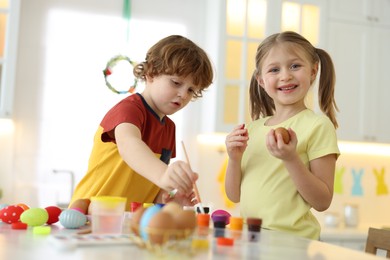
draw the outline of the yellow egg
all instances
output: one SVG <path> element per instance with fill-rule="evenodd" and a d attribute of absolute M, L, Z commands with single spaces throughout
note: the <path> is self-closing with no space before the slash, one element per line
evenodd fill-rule
<path fill-rule="evenodd" d="M 150 221 L 148 225 L 148 235 L 149 239 L 152 244 L 158 244 L 160 245 L 165 243 L 174 234 L 176 225 L 174 219 L 173 215 L 168 212 L 167 212 L 160 210 L 162 211 L 157 212 L 150 220 Z"/>

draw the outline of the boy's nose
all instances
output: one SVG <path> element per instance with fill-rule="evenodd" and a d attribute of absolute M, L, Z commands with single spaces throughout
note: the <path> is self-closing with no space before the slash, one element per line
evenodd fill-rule
<path fill-rule="evenodd" d="M 178 91 L 178 96 L 182 98 L 182 99 L 186 99 L 188 94 L 188 91 L 185 89 L 183 88 Z"/>

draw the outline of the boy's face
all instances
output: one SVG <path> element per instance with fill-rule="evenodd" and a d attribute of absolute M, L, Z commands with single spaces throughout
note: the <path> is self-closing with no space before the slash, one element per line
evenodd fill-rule
<path fill-rule="evenodd" d="M 193 81 L 191 76 L 187 76 L 186 78 L 173 75 L 169 75 L 161 74 L 163 75 L 156 76 L 152 78 L 150 77 L 146 77 L 146 85 L 145 90 L 142 94 L 149 105 L 160 117 L 160 120 L 164 116 L 173 114 L 181 109 L 186 106 L 193 97 L 195 91 L 199 90 L 199 87 L 193 85 Z"/>

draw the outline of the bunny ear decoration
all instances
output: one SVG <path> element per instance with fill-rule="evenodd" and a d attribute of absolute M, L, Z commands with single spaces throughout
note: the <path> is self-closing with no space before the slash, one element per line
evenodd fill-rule
<path fill-rule="evenodd" d="M 120 94 L 134 93 L 136 88 L 137 82 L 137 78 L 134 76 L 133 71 L 135 64 L 129 57 L 122 55 L 117 55 L 109 60 L 103 72 L 104 77 L 106 85 L 109 89 L 115 93 Z"/>

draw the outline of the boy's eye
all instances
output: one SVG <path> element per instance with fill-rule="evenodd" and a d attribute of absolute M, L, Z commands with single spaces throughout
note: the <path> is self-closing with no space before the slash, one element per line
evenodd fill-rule
<path fill-rule="evenodd" d="M 180 83 L 178 81 L 172 80 L 172 83 L 175 85 L 179 85 Z"/>

